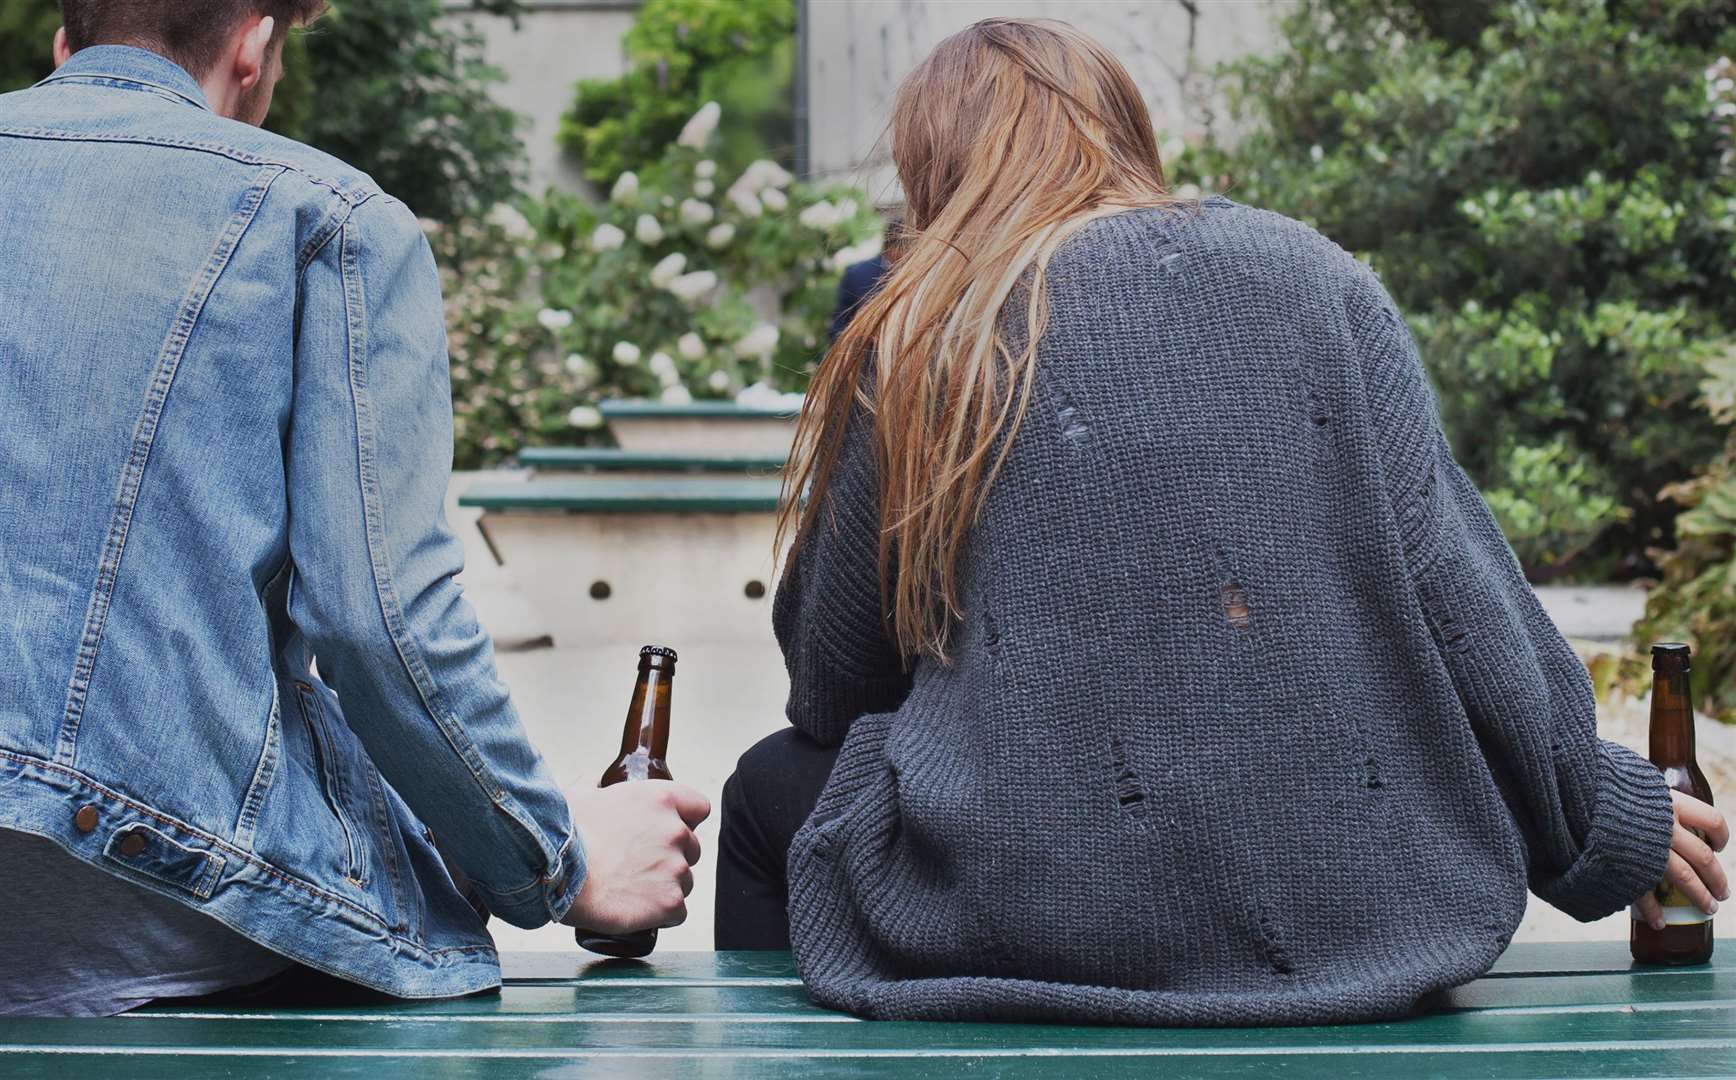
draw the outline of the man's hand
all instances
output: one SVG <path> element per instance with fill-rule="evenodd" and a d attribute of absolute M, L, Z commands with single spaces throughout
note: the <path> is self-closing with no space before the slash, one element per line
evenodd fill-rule
<path fill-rule="evenodd" d="M 1675 806 L 1676 822 L 1665 880 L 1679 887 L 1687 897 L 1708 914 L 1717 912 L 1719 900 L 1729 899 L 1729 888 L 1726 874 L 1716 855 L 1729 841 L 1729 829 L 1722 815 L 1708 803 L 1678 791 L 1672 791 Z M 1636 904 L 1639 915 L 1657 931 L 1665 928 L 1663 909 L 1654 892 L 1648 891 Z"/>
<path fill-rule="evenodd" d="M 702 793 L 672 781 L 625 782 L 606 788 L 581 790 L 569 794 L 571 816 L 586 853 L 588 879 L 562 923 L 612 935 L 680 925 L 687 917 L 685 899 L 694 887 L 691 867 L 700 859 L 700 846 L 693 830 L 710 815 L 711 805 Z"/>

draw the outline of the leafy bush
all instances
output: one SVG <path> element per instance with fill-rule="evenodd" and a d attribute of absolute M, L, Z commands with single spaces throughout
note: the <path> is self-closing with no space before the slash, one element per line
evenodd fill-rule
<path fill-rule="evenodd" d="M 32 85 L 51 72 L 53 63 L 52 38 L 61 24 L 58 0 L 8 0 L 0 5 L 0 94 Z"/>
<path fill-rule="evenodd" d="M 613 397 L 746 399 L 802 389 L 825 346 L 826 327 L 842 266 L 878 251 L 880 224 L 856 191 L 798 182 L 773 161 L 762 159 L 733 175 L 702 153 L 714 145 L 720 110 L 709 103 L 689 121 L 679 139 L 640 172 L 624 172 L 599 206 L 559 192 L 498 212 L 488 224 L 436 231 L 434 241 L 472 254 L 446 263 L 458 465 L 469 468 L 499 460 L 523 446 L 590 439 L 600 423 L 593 402 Z"/>
<path fill-rule="evenodd" d="M 558 140 L 581 161 L 586 178 L 606 189 L 623 172 L 656 158 L 703 102 L 718 101 L 725 117 L 713 155 L 728 170 L 740 169 L 756 158 L 769 157 L 787 164 L 793 127 L 792 94 L 795 51 L 795 0 L 646 0 L 623 43 L 631 69 L 618 79 L 580 81 L 572 110 L 563 118 Z"/>
<path fill-rule="evenodd" d="M 1615 0 L 1468 0 L 1458 3 L 1387 0 L 1304 0 L 1282 24 L 1285 52 L 1239 62 L 1228 73 L 1233 107 L 1251 127 L 1233 148 L 1208 143 L 1185 154 L 1183 172 L 1246 201 L 1299 217 L 1372 262 L 1406 311 L 1439 393 L 1452 442 L 1533 574 L 1644 571 L 1647 546 L 1668 541 L 1676 503 L 1663 489 L 1718 452 L 1721 427 L 1694 405 L 1701 361 L 1719 352 L 1736 322 L 1736 205 L 1720 101 L 1709 99 L 1703 72 L 1736 44 L 1736 10 L 1721 0 L 1665 0 L 1641 5 Z"/>
<path fill-rule="evenodd" d="M 444 15 L 441 0 L 333 0 L 330 12 L 310 30 L 292 35 L 286 47 L 284 80 L 278 87 L 268 127 L 331 153 L 363 169 L 422 216 L 450 222 L 514 196 L 523 150 L 516 133 L 517 116 L 490 100 L 488 88 L 502 77 L 483 62 L 480 37 L 465 22 Z M 52 69 L 51 39 L 60 22 L 57 0 L 8 0 L 0 6 L 0 91 L 31 85 Z M 510 17 L 521 9 L 520 0 L 475 0 L 472 8 Z"/>

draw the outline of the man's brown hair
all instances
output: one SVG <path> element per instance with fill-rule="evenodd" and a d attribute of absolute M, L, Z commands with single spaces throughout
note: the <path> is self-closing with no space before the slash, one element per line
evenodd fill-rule
<path fill-rule="evenodd" d="M 74 51 L 93 45 L 130 45 L 148 49 L 175 61 L 196 78 L 203 78 L 218 63 L 230 36 L 244 19 L 254 15 L 274 17 L 278 39 L 292 27 L 309 23 L 324 11 L 327 0 L 61 0 L 62 16 L 69 48 Z"/>

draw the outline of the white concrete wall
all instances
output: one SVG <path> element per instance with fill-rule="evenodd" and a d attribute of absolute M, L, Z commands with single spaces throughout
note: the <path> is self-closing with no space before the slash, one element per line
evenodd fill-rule
<path fill-rule="evenodd" d="M 862 183 L 877 201 L 894 201 L 896 191 L 882 135 L 898 83 L 939 41 L 975 21 L 992 16 L 1045 17 L 1065 20 L 1112 48 L 1143 89 L 1156 126 L 1167 135 L 1197 135 L 1223 122 L 1223 102 L 1212 94 L 1210 73 L 1219 62 L 1270 47 L 1275 39 L 1276 21 L 1290 5 L 1288 0 L 809 0 L 807 9 L 810 134 L 810 169 L 813 175 Z"/>
<path fill-rule="evenodd" d="M 574 84 L 581 79 L 614 77 L 627 68 L 621 40 L 632 24 L 641 0 L 531 0 L 516 29 L 508 19 L 469 13 L 465 0 L 447 0 L 453 19 L 470 19 L 485 36 L 487 60 L 506 74 L 508 80 L 492 89 L 497 101 L 526 117 L 529 123 L 522 133 L 528 156 L 527 192 L 539 193 L 552 184 L 570 190 L 581 190 L 584 184 L 577 169 L 565 159 L 554 141 L 561 116 L 572 104 Z"/>

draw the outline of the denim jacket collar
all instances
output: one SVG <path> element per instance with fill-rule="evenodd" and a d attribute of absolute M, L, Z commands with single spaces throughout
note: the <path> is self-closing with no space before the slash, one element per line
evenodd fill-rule
<path fill-rule="evenodd" d="M 79 50 L 64 65 L 38 85 L 67 82 L 115 86 L 152 92 L 210 111 L 209 103 L 197 81 L 182 67 L 161 55 L 142 48 L 116 45 L 98 45 Z"/>

